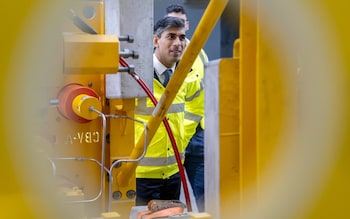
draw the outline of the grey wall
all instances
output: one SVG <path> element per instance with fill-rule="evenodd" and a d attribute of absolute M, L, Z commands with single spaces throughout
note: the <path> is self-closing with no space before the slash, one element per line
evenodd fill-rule
<path fill-rule="evenodd" d="M 205 50 L 210 60 L 218 59 L 225 57 L 232 57 L 232 46 L 235 39 L 238 38 L 238 14 L 239 8 L 235 2 L 239 2 L 239 0 L 230 0 L 230 2 L 222 15 L 208 39 L 204 47 L 204 51 Z M 165 10 L 168 5 L 176 3 L 183 5 L 186 11 L 188 20 L 190 21 L 190 29 L 187 33 L 188 38 L 191 38 L 194 32 L 196 27 L 200 20 L 210 0 L 154 0 L 154 18 L 155 22 L 166 14 Z"/>

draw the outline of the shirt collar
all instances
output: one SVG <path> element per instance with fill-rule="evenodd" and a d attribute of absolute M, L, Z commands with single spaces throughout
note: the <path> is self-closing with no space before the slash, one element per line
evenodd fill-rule
<path fill-rule="evenodd" d="M 153 55 L 153 65 L 156 72 L 156 73 L 160 75 L 164 73 L 163 72 L 167 69 L 169 69 L 163 65 L 158 59 L 154 53 Z M 174 64 L 172 68 L 171 68 L 174 73 L 175 69 L 176 64 Z"/>

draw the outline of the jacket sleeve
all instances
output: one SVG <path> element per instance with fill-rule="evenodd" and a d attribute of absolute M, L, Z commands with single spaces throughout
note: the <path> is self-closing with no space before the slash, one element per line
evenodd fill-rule
<path fill-rule="evenodd" d="M 185 133 L 184 137 L 185 145 L 187 145 L 190 140 L 195 132 L 198 125 L 204 116 L 204 88 L 203 79 L 199 73 L 195 71 L 191 71 L 185 80 L 186 86 L 187 91 L 185 101 L 185 114 L 184 127 Z"/>

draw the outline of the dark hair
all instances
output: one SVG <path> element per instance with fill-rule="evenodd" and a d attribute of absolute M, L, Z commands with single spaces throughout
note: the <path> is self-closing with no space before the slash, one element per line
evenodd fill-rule
<path fill-rule="evenodd" d="M 186 14 L 185 10 L 183 6 L 178 4 L 171 4 L 173 5 L 169 5 L 166 9 L 166 12 L 167 14 L 175 12 L 173 13 L 177 13 Z"/>
<path fill-rule="evenodd" d="M 154 27 L 154 34 L 158 36 L 160 38 L 162 33 L 166 30 L 170 28 L 184 28 L 185 26 L 184 20 L 180 18 L 176 17 L 173 17 L 167 16 L 162 18 L 157 21 Z"/>

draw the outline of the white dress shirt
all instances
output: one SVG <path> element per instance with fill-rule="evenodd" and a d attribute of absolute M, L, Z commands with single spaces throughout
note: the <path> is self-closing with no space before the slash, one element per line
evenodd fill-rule
<path fill-rule="evenodd" d="M 165 76 L 163 74 L 166 69 L 169 69 L 163 65 L 158 59 L 154 53 L 153 55 L 153 63 L 154 69 L 161 83 L 163 83 L 165 79 Z M 171 69 L 172 69 L 172 73 L 173 71 L 174 73 L 175 69 L 176 64 L 174 64 Z"/>

